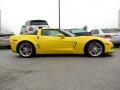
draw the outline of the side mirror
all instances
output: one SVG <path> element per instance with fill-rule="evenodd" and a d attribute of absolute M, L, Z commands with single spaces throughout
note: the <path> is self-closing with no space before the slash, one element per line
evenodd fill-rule
<path fill-rule="evenodd" d="M 57 36 L 63 38 L 64 38 L 66 37 L 62 34 L 58 34 Z"/>

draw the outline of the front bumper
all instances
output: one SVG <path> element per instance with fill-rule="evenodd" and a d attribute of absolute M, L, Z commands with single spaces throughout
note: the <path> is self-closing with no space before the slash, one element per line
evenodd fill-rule
<path fill-rule="evenodd" d="M 105 46 L 105 53 L 113 53 L 114 51 L 112 42 L 109 42 L 104 44 Z"/>

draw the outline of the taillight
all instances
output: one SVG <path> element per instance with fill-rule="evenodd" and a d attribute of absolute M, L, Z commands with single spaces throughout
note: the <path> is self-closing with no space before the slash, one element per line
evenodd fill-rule
<path fill-rule="evenodd" d="M 33 31 L 33 28 L 31 27 L 30 26 L 29 31 Z"/>
<path fill-rule="evenodd" d="M 112 36 L 110 35 L 104 35 L 104 38 L 112 38 Z"/>

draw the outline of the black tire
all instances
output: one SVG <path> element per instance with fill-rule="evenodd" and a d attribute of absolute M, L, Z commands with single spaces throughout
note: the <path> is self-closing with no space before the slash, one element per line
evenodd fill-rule
<path fill-rule="evenodd" d="M 34 45 L 29 42 L 23 42 L 19 44 L 18 48 L 18 52 L 20 55 L 21 56 L 25 58 L 33 57 L 35 54 L 35 49 Z"/>
<path fill-rule="evenodd" d="M 88 43 L 85 48 L 85 53 L 87 56 L 96 57 L 102 56 L 104 53 L 104 47 L 103 43 L 102 43 L 99 41 L 92 41 Z"/>
<path fill-rule="evenodd" d="M 114 45 L 115 48 L 119 48 L 120 46 L 119 44 Z"/>

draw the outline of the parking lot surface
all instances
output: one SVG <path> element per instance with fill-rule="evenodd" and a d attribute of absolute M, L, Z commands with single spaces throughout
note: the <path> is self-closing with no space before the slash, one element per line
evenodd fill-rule
<path fill-rule="evenodd" d="M 20 55 L 14 53 L 10 50 L 6 49 L 7 50 L 0 50 L 0 90 L 120 90 L 120 48 L 115 48 L 115 53 L 101 57 L 97 58 L 88 57 L 81 55 L 39 55 L 33 58 L 23 58 L 19 56 Z"/>

